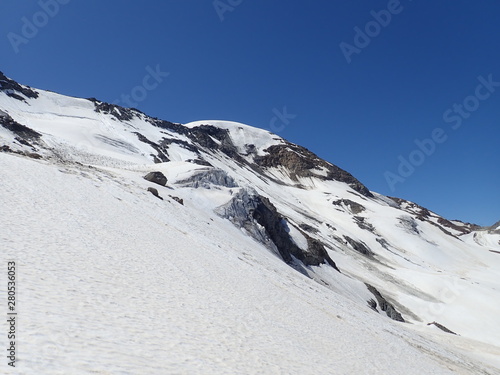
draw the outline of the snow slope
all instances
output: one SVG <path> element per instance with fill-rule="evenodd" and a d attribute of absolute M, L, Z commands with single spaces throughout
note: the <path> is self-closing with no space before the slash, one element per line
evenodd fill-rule
<path fill-rule="evenodd" d="M 2 203 L 1 227 L 10 229 L 2 234 L 2 263 L 11 258 L 17 261 L 19 278 L 19 350 L 16 374 L 175 374 L 255 374 L 259 373 L 332 374 L 410 374 L 495 373 L 494 369 L 449 346 L 436 332 L 435 342 L 412 329 L 381 317 L 296 272 L 221 218 L 168 199 L 161 201 L 144 191 L 148 183 L 131 173 L 56 165 L 0 153 Z M 462 345 L 473 345 L 464 339 Z"/>
<path fill-rule="evenodd" d="M 500 265 L 500 234 L 459 222 L 451 222 L 415 204 L 373 193 L 367 194 L 342 171 L 331 179 L 331 165 L 273 134 L 244 124 L 222 121 L 200 121 L 183 126 L 151 118 L 142 113 L 93 100 L 73 98 L 36 89 L 37 99 L 13 89 L 3 90 L 0 79 L 0 189 L 2 260 L 15 259 L 19 269 L 19 350 L 17 374 L 137 374 L 225 374 L 274 373 L 375 374 L 426 373 L 500 374 L 500 325 L 495 323 L 500 313 L 498 272 Z M 239 227 L 220 215 L 221 209 L 245 194 L 267 198 L 281 218 L 279 222 L 295 246 L 307 254 L 312 239 L 322 246 L 340 271 L 328 264 L 308 265 L 295 258 L 287 265 L 271 240 L 261 241 L 246 227 Z M 146 181 L 142 176 L 151 171 L 161 171 L 169 181 L 165 187 Z M 407 323 L 393 322 L 381 308 L 388 303 Z M 253 220 L 254 231 L 268 235 L 267 229 Z M 366 284 L 379 290 L 386 302 L 379 301 Z M 435 322 L 458 334 L 454 335 L 439 330 Z M 146 190 L 155 187 L 163 199 L 159 199 Z"/>

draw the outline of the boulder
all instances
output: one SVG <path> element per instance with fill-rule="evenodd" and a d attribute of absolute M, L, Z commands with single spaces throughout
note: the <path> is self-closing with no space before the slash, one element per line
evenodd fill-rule
<path fill-rule="evenodd" d="M 144 176 L 144 179 L 162 186 L 166 186 L 167 182 L 167 179 L 162 172 L 154 171 L 156 172 L 151 172 Z"/>
<path fill-rule="evenodd" d="M 152 187 L 148 187 L 148 189 L 147 190 L 153 194 L 153 195 L 162 200 L 164 199 L 159 195 L 159 194 L 157 189 Z"/>

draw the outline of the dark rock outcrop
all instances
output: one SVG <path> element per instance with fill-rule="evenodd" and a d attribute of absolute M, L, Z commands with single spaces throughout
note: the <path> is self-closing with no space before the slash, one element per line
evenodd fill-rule
<path fill-rule="evenodd" d="M 175 196 L 170 195 L 168 196 L 177 202 L 182 205 L 184 205 L 184 203 L 183 199 L 180 198 Z"/>
<path fill-rule="evenodd" d="M 95 108 L 95 112 L 112 115 L 119 121 L 129 121 L 133 119 L 137 114 L 142 113 L 139 110 L 131 108 L 125 108 L 118 105 L 108 103 L 99 101 L 95 98 L 88 98 L 88 100 L 94 103 Z"/>
<path fill-rule="evenodd" d="M 369 284 L 365 283 L 368 289 L 375 297 L 381 310 L 386 312 L 387 316 L 396 321 L 405 322 L 401 314 L 397 311 L 393 305 L 386 300 L 376 288 Z M 369 305 L 372 306 L 373 302 L 368 301 Z M 376 309 L 376 305 L 372 308 Z"/>
<path fill-rule="evenodd" d="M 286 222 L 282 216 L 268 198 L 261 196 L 254 192 L 248 193 L 245 189 L 236 194 L 230 202 L 216 210 L 219 215 L 230 220 L 237 226 L 245 229 L 257 240 L 276 250 L 284 261 L 289 264 L 293 264 L 293 258 L 300 260 L 305 266 L 316 266 L 327 263 L 338 270 L 336 264 L 329 256 L 322 243 L 301 232 L 307 240 L 308 245 L 308 249 L 301 249 L 293 240 L 289 233 Z"/>
<path fill-rule="evenodd" d="M 440 329 L 441 330 L 445 332 L 450 334 L 457 335 L 456 333 L 450 330 L 446 327 L 439 323 L 435 321 L 434 322 L 428 323 L 427 322 L 428 327 L 429 325 L 433 325 Z"/>
<path fill-rule="evenodd" d="M 373 256 L 373 253 L 365 243 L 358 241 L 357 241 L 346 235 L 343 236 L 349 245 L 356 251 L 364 255 L 369 256 Z"/>
<path fill-rule="evenodd" d="M 373 197 L 369 190 L 349 173 L 334 165 L 325 161 L 307 149 L 303 147 L 287 142 L 284 144 L 274 145 L 264 150 L 268 155 L 256 157 L 254 160 L 259 166 L 264 168 L 277 167 L 285 167 L 290 173 L 292 179 L 297 181 L 299 177 L 314 177 L 323 180 L 334 180 L 346 183 L 356 191 L 367 197 Z M 322 171 L 326 171 L 326 176 L 323 175 Z"/>
<path fill-rule="evenodd" d="M 152 187 L 148 187 L 147 191 L 148 190 L 150 192 L 156 197 L 162 200 L 164 199 L 159 195 L 159 193 L 157 189 Z"/>
<path fill-rule="evenodd" d="M 334 205 L 340 206 L 344 206 L 346 207 L 355 215 L 356 215 L 366 210 L 366 208 L 362 205 L 358 203 L 348 199 L 342 199 L 331 202 Z"/>
<path fill-rule="evenodd" d="M 35 141 L 39 139 L 42 135 L 30 128 L 17 122 L 9 115 L 4 113 L 4 115 L 0 116 L 0 125 L 6 129 L 9 130 L 25 141 Z"/>
<path fill-rule="evenodd" d="M 167 155 L 167 151 L 162 147 L 156 143 L 151 141 L 146 137 L 138 132 L 133 132 L 137 136 L 140 141 L 149 145 L 157 152 L 157 155 L 152 155 L 154 159 L 155 163 L 166 162 L 170 161 Z"/>
<path fill-rule="evenodd" d="M 34 90 L 28 86 L 24 86 L 19 84 L 13 80 L 7 77 L 0 71 L 0 91 L 4 92 L 9 96 L 18 100 L 25 101 L 27 98 L 34 99 L 38 98 L 39 94 Z M 19 95 L 22 94 L 23 96 Z"/>
<path fill-rule="evenodd" d="M 144 175 L 144 179 L 162 186 L 166 186 L 167 182 L 168 182 L 167 179 L 162 172 L 161 172 L 155 171 L 157 172 L 149 172 L 145 177 Z"/>
<path fill-rule="evenodd" d="M 375 227 L 370 223 L 366 220 L 366 218 L 358 216 L 354 216 L 354 220 L 360 229 L 366 230 L 374 234 L 376 234 Z"/>
<path fill-rule="evenodd" d="M 232 188 L 238 187 L 238 185 L 230 175 L 222 169 L 213 168 L 193 174 L 190 178 L 183 180 L 176 183 L 184 187 L 203 188 L 209 189 L 213 186 L 218 186 Z"/>

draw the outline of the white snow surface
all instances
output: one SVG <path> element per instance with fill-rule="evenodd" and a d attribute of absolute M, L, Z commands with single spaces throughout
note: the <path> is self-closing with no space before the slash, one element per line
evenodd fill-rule
<path fill-rule="evenodd" d="M 150 157 L 156 150 L 136 137 L 134 131 L 157 143 L 165 135 L 186 142 L 185 137 L 151 125 L 141 113 L 125 123 L 108 114 L 96 113 L 92 102 L 39 90 L 40 98 L 21 102 L 0 92 L 0 109 L 20 123 L 42 133 L 45 144 L 53 150 L 37 150 L 47 158 L 38 161 L 14 154 L 0 153 L 1 261 L 15 260 L 18 267 L 18 361 L 14 372 L 2 362 L 0 369 L 17 374 L 478 374 L 500 374 L 500 281 L 500 236 L 478 231 L 465 235 L 446 235 L 435 222 L 420 221 L 386 197 L 364 198 L 342 182 L 308 178 L 299 182 L 308 189 L 298 188 L 284 170 L 271 171 L 284 185 L 260 178 L 255 172 L 220 154 L 203 154 L 213 166 L 227 171 L 242 188 L 251 188 L 270 199 L 287 221 L 292 239 L 303 249 L 308 243 L 297 227 L 307 223 L 317 231 L 308 234 L 323 242 L 342 274 L 327 265 L 306 268 L 309 278 L 287 265 L 278 256 L 212 211 L 232 199 L 235 189 L 220 187 L 210 189 L 178 187 L 176 183 L 208 167 L 190 163 L 198 155 L 174 143 L 168 149 L 171 162 L 154 164 Z M 251 143 L 261 156 L 269 146 L 285 142 L 272 133 L 246 125 L 223 121 L 199 121 L 185 126 L 211 125 L 228 130 L 233 142 L 243 156 Z M 372 296 L 363 282 L 373 285 L 401 312 L 407 323 L 397 323 L 367 307 Z M 374 230 L 362 229 L 348 208 L 331 204 L 338 199 L 350 199 L 366 209 L 357 215 Z M 13 150 L 26 150 L 13 133 L 0 126 L 0 146 L 7 145 Z M 372 260 L 343 243 L 344 235 L 364 243 L 375 253 Z M 162 171 L 170 181 L 167 188 L 152 184 L 141 177 L 150 171 Z M 436 321 L 460 335 L 451 335 L 426 324 Z M 154 185 L 165 200 L 158 199 L 146 190 Z M 170 195 L 184 199 L 184 206 L 172 199 Z M 6 275 L 0 290 L 5 297 Z M 7 332 L 7 321 L 3 319 L 3 332 Z"/>

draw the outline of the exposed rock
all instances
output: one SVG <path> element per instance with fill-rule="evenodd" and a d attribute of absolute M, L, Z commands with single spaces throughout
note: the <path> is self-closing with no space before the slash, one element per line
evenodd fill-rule
<path fill-rule="evenodd" d="M 354 220 L 358 227 L 364 230 L 366 230 L 374 234 L 375 234 L 375 229 L 373 225 L 371 223 L 367 222 L 366 218 L 358 216 L 354 216 Z"/>
<path fill-rule="evenodd" d="M 398 226 L 404 229 L 409 233 L 418 235 L 421 233 L 418 229 L 418 225 L 414 218 L 410 216 L 407 215 L 398 217 L 399 222 Z"/>
<path fill-rule="evenodd" d="M 390 246 L 388 242 L 383 238 L 376 238 L 376 240 L 384 249 L 389 250 L 389 246 Z"/>
<path fill-rule="evenodd" d="M 6 129 L 8 129 L 19 137 L 24 140 L 28 140 L 35 141 L 39 139 L 42 135 L 30 128 L 17 122 L 9 115 L 4 113 L 0 118 L 0 125 Z"/>
<path fill-rule="evenodd" d="M 377 307 L 377 302 L 373 299 L 371 299 L 367 301 L 368 304 L 370 308 L 377 312 L 378 312 Z"/>
<path fill-rule="evenodd" d="M 299 225 L 299 228 L 307 232 L 312 233 L 317 233 L 319 230 L 308 224 L 304 223 L 303 223 Z"/>
<path fill-rule="evenodd" d="M 156 197 L 162 200 L 164 199 L 159 195 L 159 194 L 157 189 L 152 187 L 148 187 L 147 191 L 148 190 L 150 192 Z"/>
<path fill-rule="evenodd" d="M 444 326 L 439 323 L 435 321 L 434 322 L 428 323 L 427 322 L 428 327 L 430 325 L 434 325 L 441 330 L 447 333 L 454 334 L 452 335 L 457 335 L 456 333 L 450 330 Z"/>
<path fill-rule="evenodd" d="M 180 198 L 175 196 L 170 195 L 168 196 L 177 202 L 182 205 L 184 205 L 183 199 Z"/>
<path fill-rule="evenodd" d="M 275 249 L 286 263 L 292 264 L 294 257 L 301 261 L 307 266 L 311 265 L 315 266 L 326 263 L 338 270 L 334 261 L 330 258 L 323 245 L 317 240 L 313 239 L 306 234 L 302 233 L 306 238 L 308 243 L 308 249 L 302 249 L 296 245 L 290 236 L 285 225 L 283 216 L 279 214 L 275 207 L 268 198 L 263 197 L 253 192 L 250 195 L 245 189 L 236 194 L 234 198 L 227 204 L 217 209 L 216 212 L 221 216 L 227 218 L 239 227 L 244 228 L 255 238 L 259 241 L 269 246 L 271 242 L 270 248 Z"/>
<path fill-rule="evenodd" d="M 139 110 L 131 108 L 125 108 L 118 105 L 108 103 L 99 101 L 95 98 L 89 98 L 88 100 L 93 102 L 95 106 L 95 112 L 106 114 L 110 114 L 120 121 L 128 121 L 132 120 L 137 113 L 141 113 Z"/>
<path fill-rule="evenodd" d="M 386 312 L 387 316 L 394 320 L 402 322 L 406 322 L 405 321 L 400 313 L 396 310 L 394 306 L 386 300 L 376 288 L 369 284 L 365 283 L 368 289 L 375 297 L 381 310 Z M 367 302 L 370 304 L 370 301 Z"/>
<path fill-rule="evenodd" d="M 363 195 L 369 197 L 374 197 L 367 188 L 349 173 L 334 165 L 325 161 L 307 149 L 303 147 L 287 142 L 285 144 L 273 145 L 266 149 L 267 155 L 256 157 L 254 160 L 258 165 L 265 168 L 278 167 L 284 167 L 290 172 L 290 176 L 293 180 L 297 181 L 299 177 L 314 177 L 323 180 L 335 180 L 347 183 L 351 187 Z M 326 177 L 319 172 L 323 170 L 326 170 Z"/>
<path fill-rule="evenodd" d="M 7 95 L 18 100 L 25 101 L 26 98 L 30 98 L 34 99 L 38 98 L 39 94 L 34 90 L 28 86 L 21 85 L 5 76 L 1 71 L 0 73 L 0 91 L 4 91 Z M 19 94 L 25 95 L 23 97 L 19 95 Z"/>
<path fill-rule="evenodd" d="M 210 169 L 196 173 L 190 177 L 177 183 L 185 187 L 201 188 L 210 189 L 212 185 L 225 187 L 232 188 L 238 187 L 238 185 L 231 176 L 230 176 L 223 170 L 215 168 Z"/>
<path fill-rule="evenodd" d="M 138 132 L 134 132 L 138 137 L 140 141 L 149 145 L 157 151 L 157 155 L 156 156 L 152 155 L 157 158 L 154 163 L 162 162 L 166 162 L 170 161 L 167 155 L 167 153 L 166 149 L 165 149 L 159 145 L 151 141 L 146 137 Z"/>
<path fill-rule="evenodd" d="M 332 202 L 333 205 L 342 206 L 344 206 L 348 207 L 351 212 L 355 215 L 356 215 L 366 210 L 366 208 L 362 205 L 358 203 L 348 199 L 341 199 Z"/>
<path fill-rule="evenodd" d="M 348 236 L 345 235 L 343 236 L 347 242 L 353 249 L 362 254 L 368 256 L 373 256 L 373 253 L 365 243 L 358 241 L 355 240 Z"/>
<path fill-rule="evenodd" d="M 167 179 L 162 172 L 161 172 L 155 171 L 157 172 L 150 172 L 143 178 L 151 182 L 158 184 L 162 186 L 166 186 L 167 182 Z"/>
<path fill-rule="evenodd" d="M 489 234 L 500 234 L 500 221 L 497 222 L 491 226 L 487 228 Z"/>

